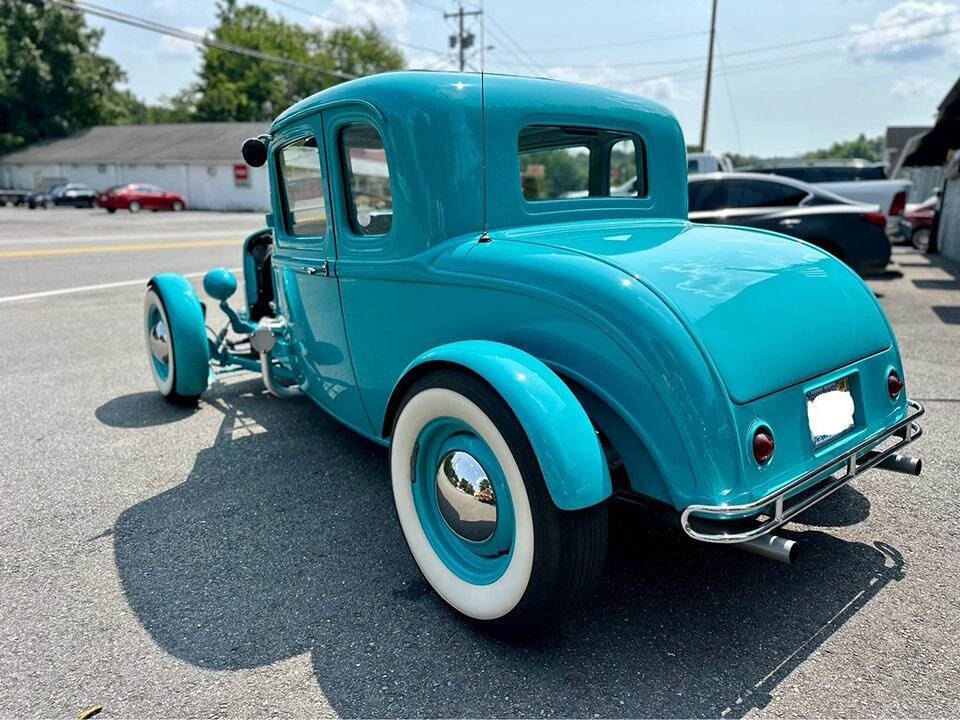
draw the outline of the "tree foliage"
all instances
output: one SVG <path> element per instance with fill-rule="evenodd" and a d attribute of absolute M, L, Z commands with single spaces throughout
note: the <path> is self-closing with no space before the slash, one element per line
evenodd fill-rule
<path fill-rule="evenodd" d="M 221 41 L 288 58 L 312 67 L 299 67 L 253 58 L 212 47 L 205 47 L 197 84 L 175 99 L 183 109 L 193 105 L 194 120 L 266 121 L 298 100 L 350 77 L 403 68 L 403 55 L 387 42 L 374 26 L 359 30 L 338 28 L 326 33 L 320 30 L 310 30 L 271 16 L 263 7 L 252 5 L 239 6 L 235 0 L 223 0 L 218 4 L 217 23 L 211 37 Z"/>
<path fill-rule="evenodd" d="M 86 27 L 82 14 L 50 5 L 43 8 L 14 0 L 0 0 L 0 153 L 7 152 L 34 141 L 62 136 L 89 126 L 133 121 L 141 103 L 130 92 L 118 90 L 116 86 L 125 79 L 125 74 L 116 62 L 98 53 L 102 31 Z"/>
<path fill-rule="evenodd" d="M 828 148 L 816 150 L 805 153 L 803 157 L 807 159 L 849 159 L 860 158 L 874 162 L 879 162 L 883 159 L 884 141 L 883 137 L 867 138 L 863 132 L 855 140 L 835 142 Z"/>

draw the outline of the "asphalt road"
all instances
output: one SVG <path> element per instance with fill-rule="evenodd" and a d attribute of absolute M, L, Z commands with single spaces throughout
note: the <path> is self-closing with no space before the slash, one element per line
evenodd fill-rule
<path fill-rule="evenodd" d="M 960 533 L 957 528 L 960 452 L 960 271 L 907 250 L 895 252 L 895 271 L 871 281 L 900 337 L 909 393 L 927 405 L 921 478 L 874 472 L 834 495 L 784 533 L 801 542 L 800 562 L 789 568 L 754 556 L 683 541 L 629 512 L 617 511 L 608 566 L 597 594 L 542 641 L 512 644 L 485 636 L 447 610 L 420 579 L 394 519 L 384 450 L 343 429 L 304 399 L 282 401 L 265 396 L 258 378 L 238 376 L 213 388 L 196 411 L 167 406 L 153 390 L 141 337 L 142 284 L 9 301 L 10 296 L 143 278 L 162 268 L 198 273 L 210 265 L 239 266 L 239 241 L 263 220 L 258 215 L 99 215 L 83 211 L 0 211 L 0 716 L 72 716 L 90 705 L 103 705 L 103 717 L 128 716 L 861 716 L 957 716 L 960 712 Z M 3 254 L 33 249 L 62 249 L 60 254 Z M 173 245 L 222 240 L 228 245 Z"/>

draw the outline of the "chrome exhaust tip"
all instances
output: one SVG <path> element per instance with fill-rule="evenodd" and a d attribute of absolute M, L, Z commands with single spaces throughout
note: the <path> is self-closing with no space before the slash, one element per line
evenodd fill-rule
<path fill-rule="evenodd" d="M 796 559 L 799 547 L 795 541 L 786 539 L 775 535 L 769 534 L 747 541 L 733 544 L 732 547 L 775 560 L 785 564 L 793 564 Z"/>
<path fill-rule="evenodd" d="M 919 476 L 922 469 L 922 460 L 919 458 L 899 454 L 895 454 L 886 458 L 876 465 L 877 467 L 883 469 L 915 476 Z"/>

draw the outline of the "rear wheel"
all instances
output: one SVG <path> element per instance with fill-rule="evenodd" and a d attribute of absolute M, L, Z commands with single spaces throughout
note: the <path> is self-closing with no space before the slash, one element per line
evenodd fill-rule
<path fill-rule="evenodd" d="M 398 519 L 412 554 L 427 583 L 454 609 L 496 631 L 524 635 L 541 630 L 589 592 L 598 580 L 606 553 L 608 507 L 604 504 L 573 512 L 559 510 L 550 498 L 536 457 L 523 430 L 505 401 L 487 384 L 471 374 L 439 370 L 417 381 L 405 395 L 395 421 L 390 449 L 391 476 Z"/>
<path fill-rule="evenodd" d="M 113 214 L 116 212 L 116 208 L 106 208 L 106 209 L 109 214 Z"/>
<path fill-rule="evenodd" d="M 930 230 L 925 227 L 914 232 L 912 236 L 912 243 L 914 247 L 922 252 L 927 252 L 929 248 L 930 238 Z"/>
<path fill-rule="evenodd" d="M 131 201 L 128 207 L 129 212 L 136 213 L 140 211 L 142 207 L 141 203 L 135 200 Z"/>

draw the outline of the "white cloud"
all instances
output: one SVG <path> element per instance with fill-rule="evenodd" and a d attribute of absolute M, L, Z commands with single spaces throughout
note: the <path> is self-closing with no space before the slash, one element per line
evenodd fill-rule
<path fill-rule="evenodd" d="M 904 0 L 891 8 L 878 14 L 871 24 L 851 26 L 851 31 L 856 33 L 846 46 L 848 51 L 855 60 L 871 59 L 894 62 L 917 61 L 960 52 L 960 5 L 939 1 Z"/>
<path fill-rule="evenodd" d="M 166 35 L 160 37 L 156 53 L 157 58 L 168 60 L 180 60 L 185 59 L 194 60 L 197 56 L 197 51 L 201 47 L 190 41 Z M 182 27 L 183 31 L 202 36 L 207 35 L 207 29 L 203 27 L 191 26 Z"/>
<path fill-rule="evenodd" d="M 395 37 L 401 34 L 407 22 L 408 10 L 403 0 L 334 0 L 329 8 L 322 13 L 313 16 L 309 19 L 315 26 L 328 30 L 339 25 L 365 26 L 373 24 L 380 28 L 386 35 Z"/>
<path fill-rule="evenodd" d="M 622 71 L 606 66 L 601 65 L 587 72 L 567 66 L 559 66 L 546 69 L 544 76 L 557 80 L 580 83 L 613 89 L 645 97 L 662 102 L 681 100 L 685 97 L 676 81 L 668 75 L 638 81 L 623 77 Z"/>
<path fill-rule="evenodd" d="M 897 79 L 893 84 L 891 88 L 891 95 L 895 98 L 901 100 L 905 100 L 918 97 L 933 97 L 943 90 L 941 86 L 930 78 L 921 76 L 909 76 Z"/>

